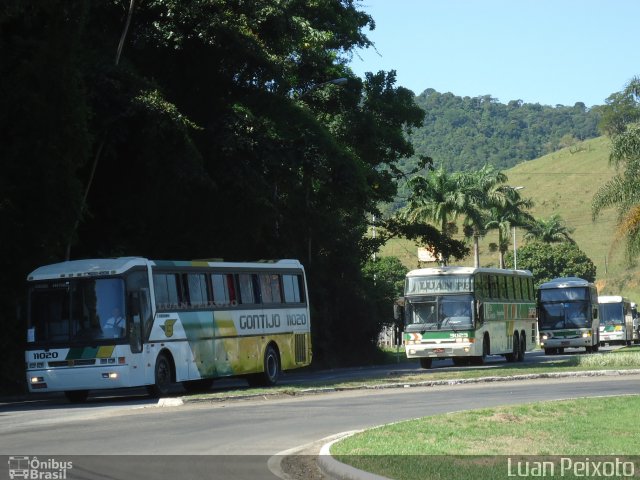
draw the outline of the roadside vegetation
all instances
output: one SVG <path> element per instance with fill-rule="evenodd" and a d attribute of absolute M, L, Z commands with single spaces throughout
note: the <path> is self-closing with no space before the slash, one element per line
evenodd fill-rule
<path fill-rule="evenodd" d="M 411 420 L 379 427 L 356 434 L 332 445 L 331 453 L 337 460 L 360 469 L 398 480 L 429 479 L 492 479 L 518 476 L 517 465 L 535 467 L 535 462 L 546 461 L 547 472 L 555 465 L 552 478 L 598 477 L 577 474 L 562 457 L 571 457 L 572 463 L 588 460 L 592 462 L 618 461 L 637 472 L 640 464 L 637 456 L 640 446 L 640 433 L 631 419 L 635 419 L 640 405 L 640 395 L 601 398 L 584 398 L 572 400 L 541 402 L 515 406 L 457 412 Z"/>

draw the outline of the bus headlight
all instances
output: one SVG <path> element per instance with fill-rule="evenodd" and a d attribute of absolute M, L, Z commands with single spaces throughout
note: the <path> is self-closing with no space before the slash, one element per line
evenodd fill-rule
<path fill-rule="evenodd" d="M 102 378 L 109 379 L 117 379 L 118 377 L 118 373 L 114 372 L 104 372 L 106 373 L 102 373 Z"/>
<path fill-rule="evenodd" d="M 40 383 L 44 382 L 44 378 L 42 377 L 31 377 L 30 380 L 31 384 Z"/>
<path fill-rule="evenodd" d="M 541 338 L 544 341 L 548 340 L 548 336 L 547 334 L 543 334 Z"/>
<path fill-rule="evenodd" d="M 587 338 L 591 336 L 591 332 L 584 332 L 582 335 L 583 338 Z"/>

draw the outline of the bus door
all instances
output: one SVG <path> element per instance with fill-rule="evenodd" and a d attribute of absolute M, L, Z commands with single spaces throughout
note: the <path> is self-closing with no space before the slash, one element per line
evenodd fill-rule
<path fill-rule="evenodd" d="M 127 361 L 130 366 L 129 372 L 131 384 L 143 384 L 145 377 L 145 366 L 146 364 L 143 351 L 143 341 L 148 335 L 152 321 L 152 317 L 150 297 L 148 288 L 140 288 L 140 289 L 129 293 L 128 337 L 131 354 Z"/>

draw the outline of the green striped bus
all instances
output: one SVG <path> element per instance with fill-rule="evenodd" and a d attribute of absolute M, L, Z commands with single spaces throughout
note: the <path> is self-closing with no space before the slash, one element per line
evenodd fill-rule
<path fill-rule="evenodd" d="M 406 277 L 402 309 L 404 318 L 404 344 L 407 357 L 419 359 L 422 368 L 431 368 L 433 360 L 451 358 L 456 365 L 482 364 L 487 355 L 503 355 L 509 361 L 522 361 L 526 352 L 535 348 L 537 343 L 537 331 L 534 288 L 532 275 L 529 271 L 488 268 L 456 267 L 437 267 L 410 271 Z"/>

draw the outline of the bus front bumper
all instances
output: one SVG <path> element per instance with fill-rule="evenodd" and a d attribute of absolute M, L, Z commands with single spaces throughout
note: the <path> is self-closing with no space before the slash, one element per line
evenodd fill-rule
<path fill-rule="evenodd" d="M 624 332 L 600 332 L 600 342 L 623 342 L 626 340 Z"/>
<path fill-rule="evenodd" d="M 458 343 L 454 344 L 445 345 L 437 344 L 407 344 L 405 347 L 407 358 L 439 358 L 462 357 L 466 357 L 473 356 L 473 345 L 469 343 Z"/>
<path fill-rule="evenodd" d="M 27 370 L 26 375 L 27 384 L 30 392 L 51 392 L 81 390 L 104 389 L 130 387 L 129 370 L 129 365 L 110 365 L 95 367 L 77 367 Z"/>

